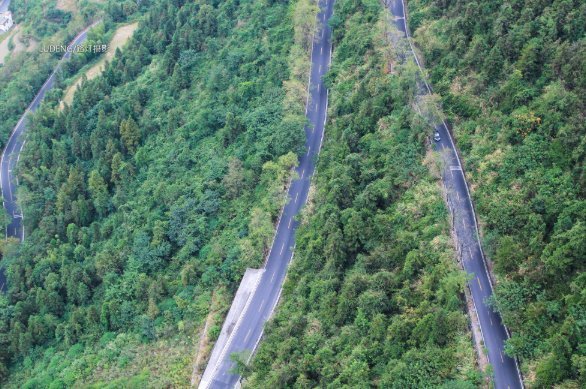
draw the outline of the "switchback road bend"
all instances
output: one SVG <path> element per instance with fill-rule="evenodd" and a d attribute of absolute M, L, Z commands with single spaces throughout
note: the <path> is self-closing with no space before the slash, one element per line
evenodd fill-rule
<path fill-rule="evenodd" d="M 474 209 L 461 163 L 451 135 L 445 122 L 435 124 L 435 130 L 439 133 L 441 140 L 436 142 L 436 148 L 443 157 L 445 164 L 445 169 L 441 177 L 447 191 L 448 204 L 453 217 L 458 249 L 464 270 L 470 275 L 471 279 L 468 284 L 480 325 L 485 347 L 488 351 L 488 358 L 493 370 L 493 379 L 496 388 L 511 389 L 524 387 L 522 381 L 516 360 L 507 356 L 504 352 L 504 344 L 508 337 L 508 332 L 501 319 L 500 315 L 487 305 L 487 299 L 493 294 L 493 287 L 488 272 L 479 237 Z M 406 17 L 404 0 L 387 0 L 386 3 L 394 17 L 396 27 L 402 32 L 405 39 L 410 40 Z M 421 76 L 420 83 L 420 94 L 431 94 L 431 87 L 424 78 L 423 70 L 410 42 L 409 43 L 410 50 L 420 70 Z"/>
<path fill-rule="evenodd" d="M 299 177 L 291 183 L 288 192 L 288 202 L 284 208 L 279 222 L 273 244 L 267 260 L 265 269 L 254 294 L 244 311 L 227 343 L 216 366 L 208 366 L 207 369 L 214 369 L 211 380 L 200 382 L 200 388 L 232 388 L 239 382 L 239 376 L 231 373 L 234 365 L 230 358 L 231 353 L 246 351 L 254 351 L 261 338 L 265 324 L 271 315 L 278 301 L 286 274 L 288 265 L 292 258 L 295 241 L 295 233 L 298 223 L 294 219 L 307 200 L 311 178 L 314 172 L 316 158 L 321 148 L 327 111 L 328 93 L 322 79 L 329 68 L 331 56 L 331 31 L 327 23 L 333 12 L 334 0 L 320 0 L 319 5 L 321 10 L 318 15 L 318 21 L 321 26 L 314 40 L 311 57 L 312 64 L 309 83 L 309 95 L 306 115 L 310 124 L 305 128 L 306 136 L 305 152 L 296 171 Z"/>
<path fill-rule="evenodd" d="M 3 151 L 0 161 L 0 181 L 4 208 L 11 220 L 5 231 L 5 238 L 13 237 L 23 241 L 25 234 L 23 223 L 23 215 L 16 198 L 17 179 L 14 173 L 25 143 L 25 134 L 27 127 L 27 117 L 29 113 L 36 111 L 46 94 L 54 85 L 56 74 L 62 62 L 59 62 L 55 69 L 43 85 L 18 122 L 13 130 Z M 78 45 L 82 43 L 86 40 L 88 31 L 93 25 L 83 31 L 73 39 L 70 45 Z M 0 288 L 5 291 L 5 276 L 2 270 L 0 273 Z M 67 59 L 71 57 L 71 52 L 66 52 L 62 59 Z"/>

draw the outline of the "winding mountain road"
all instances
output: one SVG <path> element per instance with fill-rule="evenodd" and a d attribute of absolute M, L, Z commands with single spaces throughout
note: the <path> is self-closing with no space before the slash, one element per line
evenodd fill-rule
<path fill-rule="evenodd" d="M 16 198 L 16 192 L 18 180 L 14 173 L 17 164 L 20 158 L 20 154 L 25 144 L 25 139 L 24 135 L 27 128 L 27 118 L 30 113 L 36 111 L 48 91 L 54 86 L 56 75 L 63 61 L 71 57 L 72 52 L 66 52 L 53 71 L 38 92 L 15 126 L 4 148 L 0 161 L 0 182 L 2 194 L 3 204 L 5 211 L 11 219 L 5 231 L 5 238 L 12 237 L 19 239 L 20 241 L 24 240 L 25 234 L 23 222 L 24 217 Z M 82 44 L 86 39 L 88 30 L 96 24 L 94 23 L 79 34 L 72 40 L 69 46 Z M 5 275 L 0 271 L 0 288 L 5 291 Z"/>
<path fill-rule="evenodd" d="M 493 379 L 495 387 L 504 389 L 523 388 L 523 383 L 516 360 L 507 356 L 504 352 L 504 345 L 509 336 L 508 332 L 501 319 L 500 315 L 487 305 L 487 300 L 493 293 L 493 287 L 486 264 L 479 236 L 475 212 L 458 152 L 446 123 L 443 121 L 435 126 L 435 130 L 439 132 L 441 140 L 436 142 L 436 148 L 443 157 L 445 168 L 442 174 L 442 179 L 448 194 L 448 203 L 453 219 L 457 245 L 464 270 L 470 275 L 471 279 L 468 283 L 483 337 L 484 345 L 488 351 L 488 358 L 493 370 Z M 395 26 L 403 33 L 403 37 L 409 41 L 409 47 L 414 59 L 422 74 L 423 70 L 411 43 L 406 18 L 404 0 L 387 0 L 386 4 L 395 18 Z M 422 89 L 421 94 L 432 94 L 432 89 L 422 75 L 421 80 Z"/>
<path fill-rule="evenodd" d="M 331 31 L 327 23 L 333 12 L 334 0 L 319 0 L 320 10 L 317 18 L 322 27 L 314 40 L 311 57 L 312 64 L 309 82 L 310 92 L 306 109 L 306 115 L 310 125 L 305 128 L 306 138 L 306 152 L 300 159 L 299 165 L 296 169 L 299 178 L 291 182 L 288 192 L 288 201 L 283 210 L 277 226 L 276 234 L 262 275 L 254 293 L 241 315 L 232 334 L 222 350 L 221 357 L 214 366 L 208 365 L 198 388 L 231 388 L 239 383 L 239 375 L 230 373 L 234 366 L 230 358 L 231 354 L 247 350 L 253 352 L 261 339 L 265 324 L 272 314 L 279 299 L 289 263 L 292 258 L 295 242 L 295 233 L 299 223 L 294 219 L 306 202 L 312 177 L 315 169 L 315 160 L 321 148 L 327 112 L 328 92 L 323 82 L 322 78 L 329 68 L 331 57 Z"/>

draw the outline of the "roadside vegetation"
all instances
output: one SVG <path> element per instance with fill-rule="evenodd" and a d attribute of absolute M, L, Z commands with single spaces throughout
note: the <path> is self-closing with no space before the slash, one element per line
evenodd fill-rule
<path fill-rule="evenodd" d="M 64 387 L 92 385 L 175 387 L 189 384 L 195 348 L 213 301 L 218 301 L 217 312 L 227 309 L 246 267 L 260 267 L 269 246 L 290 174 L 304 143 L 303 111 L 292 116 L 285 111 L 286 81 L 294 79 L 288 64 L 294 40 L 295 3 L 232 1 L 164 1 L 152 3 L 125 49 L 117 52 L 101 75 L 83 82 L 70 105 L 59 111 L 60 91 L 55 91 L 33 117 L 19 167 L 19 198 L 23 202 L 27 237 L 23 244 L 6 248 L 2 263 L 7 269 L 10 290 L 0 300 L 0 371 L 4 387 Z M 219 333 L 219 325 L 213 324 L 208 334 L 212 342 Z"/>
<path fill-rule="evenodd" d="M 96 54 L 76 55 L 63 68 L 56 86 L 33 116 L 17 174 L 27 236 L 25 243 L 1 242 L 0 249 L 10 288 L 0 298 L 0 386 L 9 388 L 66 387 L 177 387 L 189 385 L 195 361 L 201 368 L 245 269 L 262 265 L 297 157 L 303 150 L 309 50 L 316 26 L 314 1 L 204 0 L 14 1 L 12 6 L 23 33 L 40 42 L 67 42 L 92 20 L 104 20 L 90 33 L 89 42 L 108 42 L 118 26 L 139 22 L 125 48 L 104 59 L 103 71 L 76 84 L 78 75 L 101 60 Z M 326 81 L 330 89 L 329 115 L 324 143 L 309 201 L 302 214 L 295 253 L 279 305 L 250 366 L 241 366 L 248 387 L 412 387 L 475 388 L 484 382 L 476 364 L 463 295 L 465 276 L 456 262 L 447 212 L 428 147 L 430 129 L 413 111 L 414 67 L 398 65 L 387 39 L 383 6 L 379 0 L 337 0 L 331 23 L 334 30 L 334 59 Z M 497 279 L 495 305 L 513 333 L 506 352 L 520 358 L 526 382 L 533 388 L 578 388 L 586 386 L 586 200 L 586 126 L 586 3 L 577 0 L 479 1 L 409 0 L 409 21 L 433 82 L 462 153 L 480 219 L 483 241 Z M 0 146 L 56 64 L 58 55 L 22 52 L 0 67 Z M 64 90 L 74 85 L 77 92 L 61 107 Z"/>
<path fill-rule="evenodd" d="M 365 387 L 409 388 L 414 387 L 474 388 L 482 382 L 482 376 L 477 367 L 463 299 L 464 273 L 459 269 L 451 240 L 448 216 L 437 179 L 432 178 L 433 163 L 425 165 L 430 128 L 416 117 L 411 107 L 415 82 L 410 66 L 395 65 L 393 74 L 389 74 L 390 44 L 385 33 L 386 12 L 378 1 L 337 0 L 331 23 L 334 29 L 334 50 L 331 70 L 327 77 L 330 93 L 329 117 L 323 149 L 318 164 L 314 192 L 302 218 L 304 222 L 298 231 L 296 251 L 287 277 L 280 304 L 251 365 L 243 370 L 247 377 L 245 387 Z"/>
<path fill-rule="evenodd" d="M 564 387 L 573 388 L 586 387 L 586 223 L 586 177 L 584 164 L 586 157 L 586 2 L 575 0 L 532 1 L 465 1 L 413 0 L 408 2 L 410 27 L 424 55 L 430 75 L 454 130 L 472 186 L 487 255 L 492 261 L 497 282 L 495 304 L 513 335 L 506 347 L 507 354 L 519 357 L 527 384 L 538 388 Z"/>

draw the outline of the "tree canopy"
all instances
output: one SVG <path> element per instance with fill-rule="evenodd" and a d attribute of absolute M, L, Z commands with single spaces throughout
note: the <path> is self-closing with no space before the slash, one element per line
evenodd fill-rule
<path fill-rule="evenodd" d="M 125 51 L 118 51 L 101 76 L 83 81 L 70 106 L 59 109 L 61 83 L 30 119 L 26 145 L 19 161 L 19 198 L 23 204 L 27 237 L 23 244 L 3 251 L 9 286 L 6 295 L 0 298 L 0 374 L 5 386 L 31 387 L 70 386 L 108 381 L 120 387 L 146 381 L 155 386 L 176 386 L 188 383 L 195 336 L 210 311 L 210 303 L 220 298 L 224 310 L 246 267 L 260 265 L 273 233 L 273 226 L 284 199 L 285 187 L 304 141 L 303 118 L 295 111 L 285 113 L 285 81 L 291 80 L 288 61 L 294 38 L 291 6 L 282 2 L 232 1 L 152 1 Z M 108 2 L 111 21 L 119 20 L 117 4 Z M 166 358 L 156 357 L 162 348 Z M 64 67 L 72 75 L 77 69 Z"/>
<path fill-rule="evenodd" d="M 464 274 L 458 267 L 449 233 L 450 228 L 439 185 L 424 164 L 429 127 L 416 120 L 410 107 L 412 95 L 402 84 L 413 84 L 414 78 L 407 68 L 392 75 L 385 71 L 385 52 L 390 44 L 385 33 L 386 12 L 378 2 L 337 0 L 335 6 L 332 68 L 327 76 L 330 100 L 325 139 L 310 200 L 301 219 L 294 256 L 275 317 L 268 325 L 250 369 L 244 370 L 246 387 L 310 387 L 347 388 L 388 387 L 397 388 L 420 387 L 476 387 L 483 379 L 476 366 L 463 298 Z"/>
<path fill-rule="evenodd" d="M 584 167 L 586 155 L 586 128 L 583 121 L 586 108 L 586 3 L 574 0 L 528 1 L 460 1 L 456 2 L 409 0 L 410 26 L 428 64 L 432 80 L 454 127 L 454 132 L 470 178 L 480 219 L 486 252 L 493 263 L 498 281 L 494 304 L 513 334 L 507 345 L 507 352 L 520 358 L 527 382 L 535 387 L 582 387 L 586 386 L 585 353 L 586 331 L 582 323 L 586 317 L 585 272 L 586 260 L 586 178 Z"/>

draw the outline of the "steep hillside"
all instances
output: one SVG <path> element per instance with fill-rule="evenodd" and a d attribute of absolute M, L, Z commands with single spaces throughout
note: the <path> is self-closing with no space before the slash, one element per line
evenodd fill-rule
<path fill-rule="evenodd" d="M 68 11 L 56 10 L 56 1 L 42 2 L 38 1 L 12 0 L 10 7 L 14 12 L 15 20 L 18 24 L 18 33 L 12 35 L 13 45 L 18 46 L 30 44 L 29 49 L 11 53 L 0 69 L 0 146 L 3 147 L 14 127 L 40 88 L 49 76 L 63 53 L 46 53 L 48 45 L 66 45 L 81 31 L 94 22 L 104 20 L 102 24 L 88 34 L 88 44 L 100 42 L 108 42 L 116 23 L 123 22 L 136 17 L 148 8 L 150 1 L 141 1 L 141 7 L 127 7 L 124 14 L 117 9 L 127 0 L 111 0 L 107 3 L 101 4 L 84 1 L 78 6 L 79 13 L 73 18 Z M 100 54 L 88 52 L 75 54 L 70 62 L 62 70 L 58 81 L 65 81 L 85 65 L 95 59 Z M 16 41 L 21 39 L 25 42 Z"/>
<path fill-rule="evenodd" d="M 409 2 L 411 28 L 427 62 L 436 91 L 443 97 L 444 108 L 449 114 L 472 184 L 488 256 L 492 259 L 498 283 L 495 304 L 512 332 L 512 337 L 507 346 L 508 354 L 520 357 L 527 382 L 536 388 L 562 384 L 569 388 L 586 386 L 586 274 L 586 176 L 584 168 L 586 153 L 586 3 L 577 0 L 533 1 L 464 1 L 414 0 Z"/>
<path fill-rule="evenodd" d="M 438 182 L 429 172 L 437 168 L 430 154 L 426 159 L 426 143 L 431 128 L 416 118 L 411 107 L 415 78 L 409 67 L 396 66 L 393 74 L 388 72 L 391 47 L 385 32 L 388 19 L 378 1 L 336 0 L 334 17 L 334 51 L 331 71 L 328 76 L 330 108 L 323 149 L 318 166 L 314 192 L 302 220 L 295 253 L 282 296 L 282 301 L 251 366 L 245 370 L 247 387 L 308 387 L 355 388 L 378 387 L 399 388 L 420 387 L 473 388 L 482 381 L 477 369 L 463 301 L 464 274 L 459 269 L 449 233 L 449 222 Z"/>
<path fill-rule="evenodd" d="M 3 263 L 7 267 L 10 287 L 0 306 L 0 356 L 5 387 L 72 386 L 109 382 L 115 386 L 150 385 L 155 387 L 182 386 L 189 382 L 195 339 L 210 309 L 212 298 L 224 309 L 246 266 L 259 266 L 272 236 L 273 224 L 282 203 L 282 194 L 304 137 L 302 109 L 284 110 L 285 84 L 298 82 L 288 69 L 295 35 L 292 24 L 293 4 L 252 1 L 190 1 L 157 1 L 143 20 L 124 51 L 116 54 L 102 76 L 83 83 L 71 106 L 60 112 L 57 96 L 52 96 L 33 119 L 19 170 L 27 236 L 23 246 L 6 248 Z M 210 328 L 211 337 L 217 336 L 217 328 Z"/>

